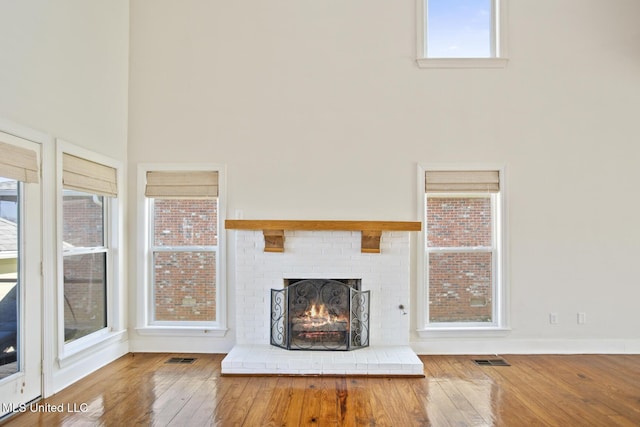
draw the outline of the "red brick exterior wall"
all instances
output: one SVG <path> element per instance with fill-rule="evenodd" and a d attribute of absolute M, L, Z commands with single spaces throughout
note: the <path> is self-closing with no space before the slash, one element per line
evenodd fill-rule
<path fill-rule="evenodd" d="M 427 225 L 428 247 L 458 247 L 491 246 L 491 230 L 492 218 L 491 201 L 490 197 L 456 198 L 428 196 Z"/>
<path fill-rule="evenodd" d="M 103 246 L 103 209 L 101 199 L 96 203 L 91 196 L 65 196 L 63 200 L 63 242 L 78 247 L 92 247 Z"/>
<path fill-rule="evenodd" d="M 153 260 L 154 278 L 154 298 L 155 320 L 162 321 L 216 321 L 216 252 L 156 252 Z M 217 246 L 217 224 L 218 220 L 216 200 L 176 200 L 154 199 L 154 246 Z"/>
<path fill-rule="evenodd" d="M 454 252 L 452 253 L 430 253 L 428 258 L 429 294 L 429 322 L 486 322 L 492 320 L 492 252 Z M 427 203 L 427 244 L 429 248 L 444 247 L 450 248 L 461 247 L 492 247 L 492 218 L 491 199 L 487 197 L 447 197 L 429 196 Z"/>

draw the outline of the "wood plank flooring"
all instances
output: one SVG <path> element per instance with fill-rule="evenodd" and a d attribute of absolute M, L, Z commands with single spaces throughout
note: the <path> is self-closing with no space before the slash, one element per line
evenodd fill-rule
<path fill-rule="evenodd" d="M 640 355 L 508 355 L 503 357 L 511 366 L 477 366 L 473 356 L 420 356 L 425 366 L 425 378 L 321 377 L 237 377 L 220 375 L 221 354 L 172 355 L 168 354 L 129 354 L 39 404 L 65 408 L 63 412 L 28 411 L 5 420 L 2 426 L 250 426 L 603 426 L 640 426 Z M 174 356 L 198 358 L 193 364 L 166 364 L 167 359 Z"/>

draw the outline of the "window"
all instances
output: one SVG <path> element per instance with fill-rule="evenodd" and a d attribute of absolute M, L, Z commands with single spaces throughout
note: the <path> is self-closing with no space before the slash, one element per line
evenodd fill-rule
<path fill-rule="evenodd" d="M 503 287 L 502 219 L 501 174 L 500 170 L 426 170 L 424 174 L 425 192 L 424 216 L 425 220 L 424 261 L 424 298 L 425 302 L 423 323 L 425 328 L 496 328 L 504 326 Z"/>
<path fill-rule="evenodd" d="M 62 256 L 62 306 L 64 344 L 69 344 L 100 331 L 106 331 L 111 325 L 112 304 L 110 300 L 111 290 L 115 281 L 113 248 L 116 237 L 117 221 L 113 221 L 117 202 L 117 168 L 77 156 L 62 152 L 62 219 L 61 234 Z"/>
<path fill-rule="evenodd" d="M 506 63 L 506 27 L 504 23 L 506 15 L 505 10 L 506 0 L 419 0 L 418 64 L 422 67 L 503 67 Z"/>
<path fill-rule="evenodd" d="M 152 254 L 153 321 L 199 321 L 212 322 L 216 320 L 216 263 L 217 241 L 217 199 L 182 199 L 178 200 L 155 198 L 150 201 L 153 213 L 151 254 Z"/>
<path fill-rule="evenodd" d="M 224 293 L 221 286 L 222 268 L 220 245 L 221 241 L 219 230 L 220 223 L 219 170 L 165 170 L 157 167 L 150 170 L 144 170 L 145 191 L 148 233 L 147 239 L 147 280 L 148 284 L 146 318 L 145 325 L 150 326 L 160 326 L 222 328 L 224 321 L 223 305 Z"/>
<path fill-rule="evenodd" d="M 85 336 L 107 327 L 106 302 L 107 276 L 106 272 L 108 248 L 105 244 L 105 215 L 107 199 L 98 195 L 64 189 L 63 194 L 63 266 L 64 288 L 64 341 L 69 342 Z"/>

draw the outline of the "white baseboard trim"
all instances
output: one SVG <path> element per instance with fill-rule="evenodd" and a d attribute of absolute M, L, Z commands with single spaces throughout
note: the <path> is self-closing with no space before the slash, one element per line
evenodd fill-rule
<path fill-rule="evenodd" d="M 640 354 L 640 339 L 574 339 L 504 340 L 443 339 L 432 339 L 424 342 L 411 342 L 410 346 L 418 355 L 434 355 L 438 354 L 461 355 L 510 354 Z"/>
<path fill-rule="evenodd" d="M 132 339 L 130 335 L 129 346 L 130 352 L 134 353 L 139 352 L 162 353 L 227 353 L 234 347 L 234 341 L 230 339 L 223 339 L 212 337 L 199 338 L 191 337 L 140 335 L 136 335 Z"/>

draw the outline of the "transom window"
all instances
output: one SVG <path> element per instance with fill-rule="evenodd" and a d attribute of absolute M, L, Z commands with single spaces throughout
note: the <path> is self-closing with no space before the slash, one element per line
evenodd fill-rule
<path fill-rule="evenodd" d="M 506 39 L 505 12 L 506 0 L 418 0 L 420 15 L 418 22 L 418 65 L 426 67 L 497 67 L 505 65 L 506 51 Z"/>

